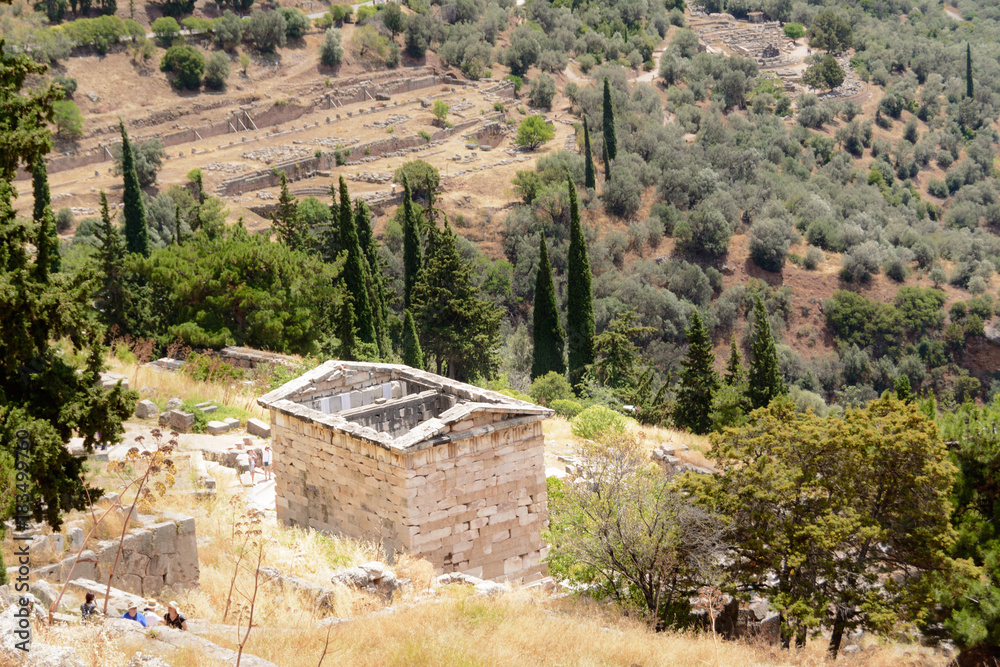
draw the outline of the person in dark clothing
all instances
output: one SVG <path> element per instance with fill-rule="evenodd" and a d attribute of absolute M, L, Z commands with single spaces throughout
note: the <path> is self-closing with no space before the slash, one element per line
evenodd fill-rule
<path fill-rule="evenodd" d="M 180 614 L 177 602 L 172 601 L 168 604 L 167 611 L 162 620 L 162 624 L 166 625 L 169 627 L 187 631 L 186 618 Z"/>
<path fill-rule="evenodd" d="M 82 619 L 84 622 L 88 621 L 95 620 L 96 611 L 95 594 L 89 591 L 86 595 L 86 601 L 80 606 Z"/>

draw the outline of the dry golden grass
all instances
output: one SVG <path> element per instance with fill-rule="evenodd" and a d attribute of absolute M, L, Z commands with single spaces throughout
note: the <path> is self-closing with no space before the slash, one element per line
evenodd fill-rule
<path fill-rule="evenodd" d="M 256 398 L 263 393 L 259 387 L 243 385 L 239 383 L 209 382 L 195 380 L 181 373 L 156 371 L 136 363 L 124 362 L 112 355 L 108 359 L 110 370 L 126 375 L 132 388 L 150 387 L 156 392 L 155 396 L 166 398 L 178 396 L 188 400 L 201 401 L 214 400 L 220 404 L 234 407 L 242 410 L 253 416 L 268 420 L 270 415 L 256 404 Z"/>

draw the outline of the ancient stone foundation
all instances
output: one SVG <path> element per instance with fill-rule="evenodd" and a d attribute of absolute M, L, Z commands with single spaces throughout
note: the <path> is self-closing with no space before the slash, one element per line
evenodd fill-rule
<path fill-rule="evenodd" d="M 302 525 L 343 535 L 380 541 L 390 559 L 401 550 L 427 559 L 443 572 L 461 572 L 488 579 L 537 579 L 546 573 L 541 535 L 547 514 L 541 421 L 552 411 L 404 366 L 341 362 L 329 362 L 258 401 L 271 412 L 278 517 L 283 523 Z"/>

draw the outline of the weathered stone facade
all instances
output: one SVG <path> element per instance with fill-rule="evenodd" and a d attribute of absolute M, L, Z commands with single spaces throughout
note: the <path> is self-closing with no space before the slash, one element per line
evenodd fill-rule
<path fill-rule="evenodd" d="M 278 517 L 282 522 L 381 542 L 389 559 L 399 550 L 425 557 L 443 572 L 461 572 L 488 579 L 536 579 L 546 572 L 540 532 L 547 520 L 542 422 L 552 411 L 492 392 L 399 365 L 331 361 L 258 400 L 271 414 Z"/>

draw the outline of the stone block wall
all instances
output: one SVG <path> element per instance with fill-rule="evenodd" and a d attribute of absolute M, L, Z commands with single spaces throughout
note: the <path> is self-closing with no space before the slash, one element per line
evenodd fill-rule
<path fill-rule="evenodd" d="M 426 558 L 442 572 L 462 572 L 489 579 L 533 579 L 546 573 L 540 532 L 548 519 L 541 421 L 537 418 L 509 419 L 502 413 L 476 412 L 469 419 L 452 425 L 450 434 L 410 451 L 390 448 L 272 410 L 271 414 L 278 515 L 279 521 L 381 542 L 389 557 L 400 550 Z M 334 378 L 315 387 L 317 393 L 378 383 L 390 379 L 374 372 L 368 377 Z"/>
<path fill-rule="evenodd" d="M 198 557 L 195 518 L 171 512 L 160 512 L 161 521 L 147 523 L 143 528 L 134 529 L 125 536 L 122 552 L 110 584 L 114 587 L 145 597 L 158 595 L 165 589 L 180 591 L 198 586 L 200 573 Z M 114 564 L 119 542 L 115 539 L 97 542 L 93 549 L 85 550 L 72 573 L 74 579 L 89 579 L 106 584 Z M 75 558 L 74 554 L 58 563 L 33 569 L 32 576 L 55 583 L 64 582 L 69 576 Z"/>

